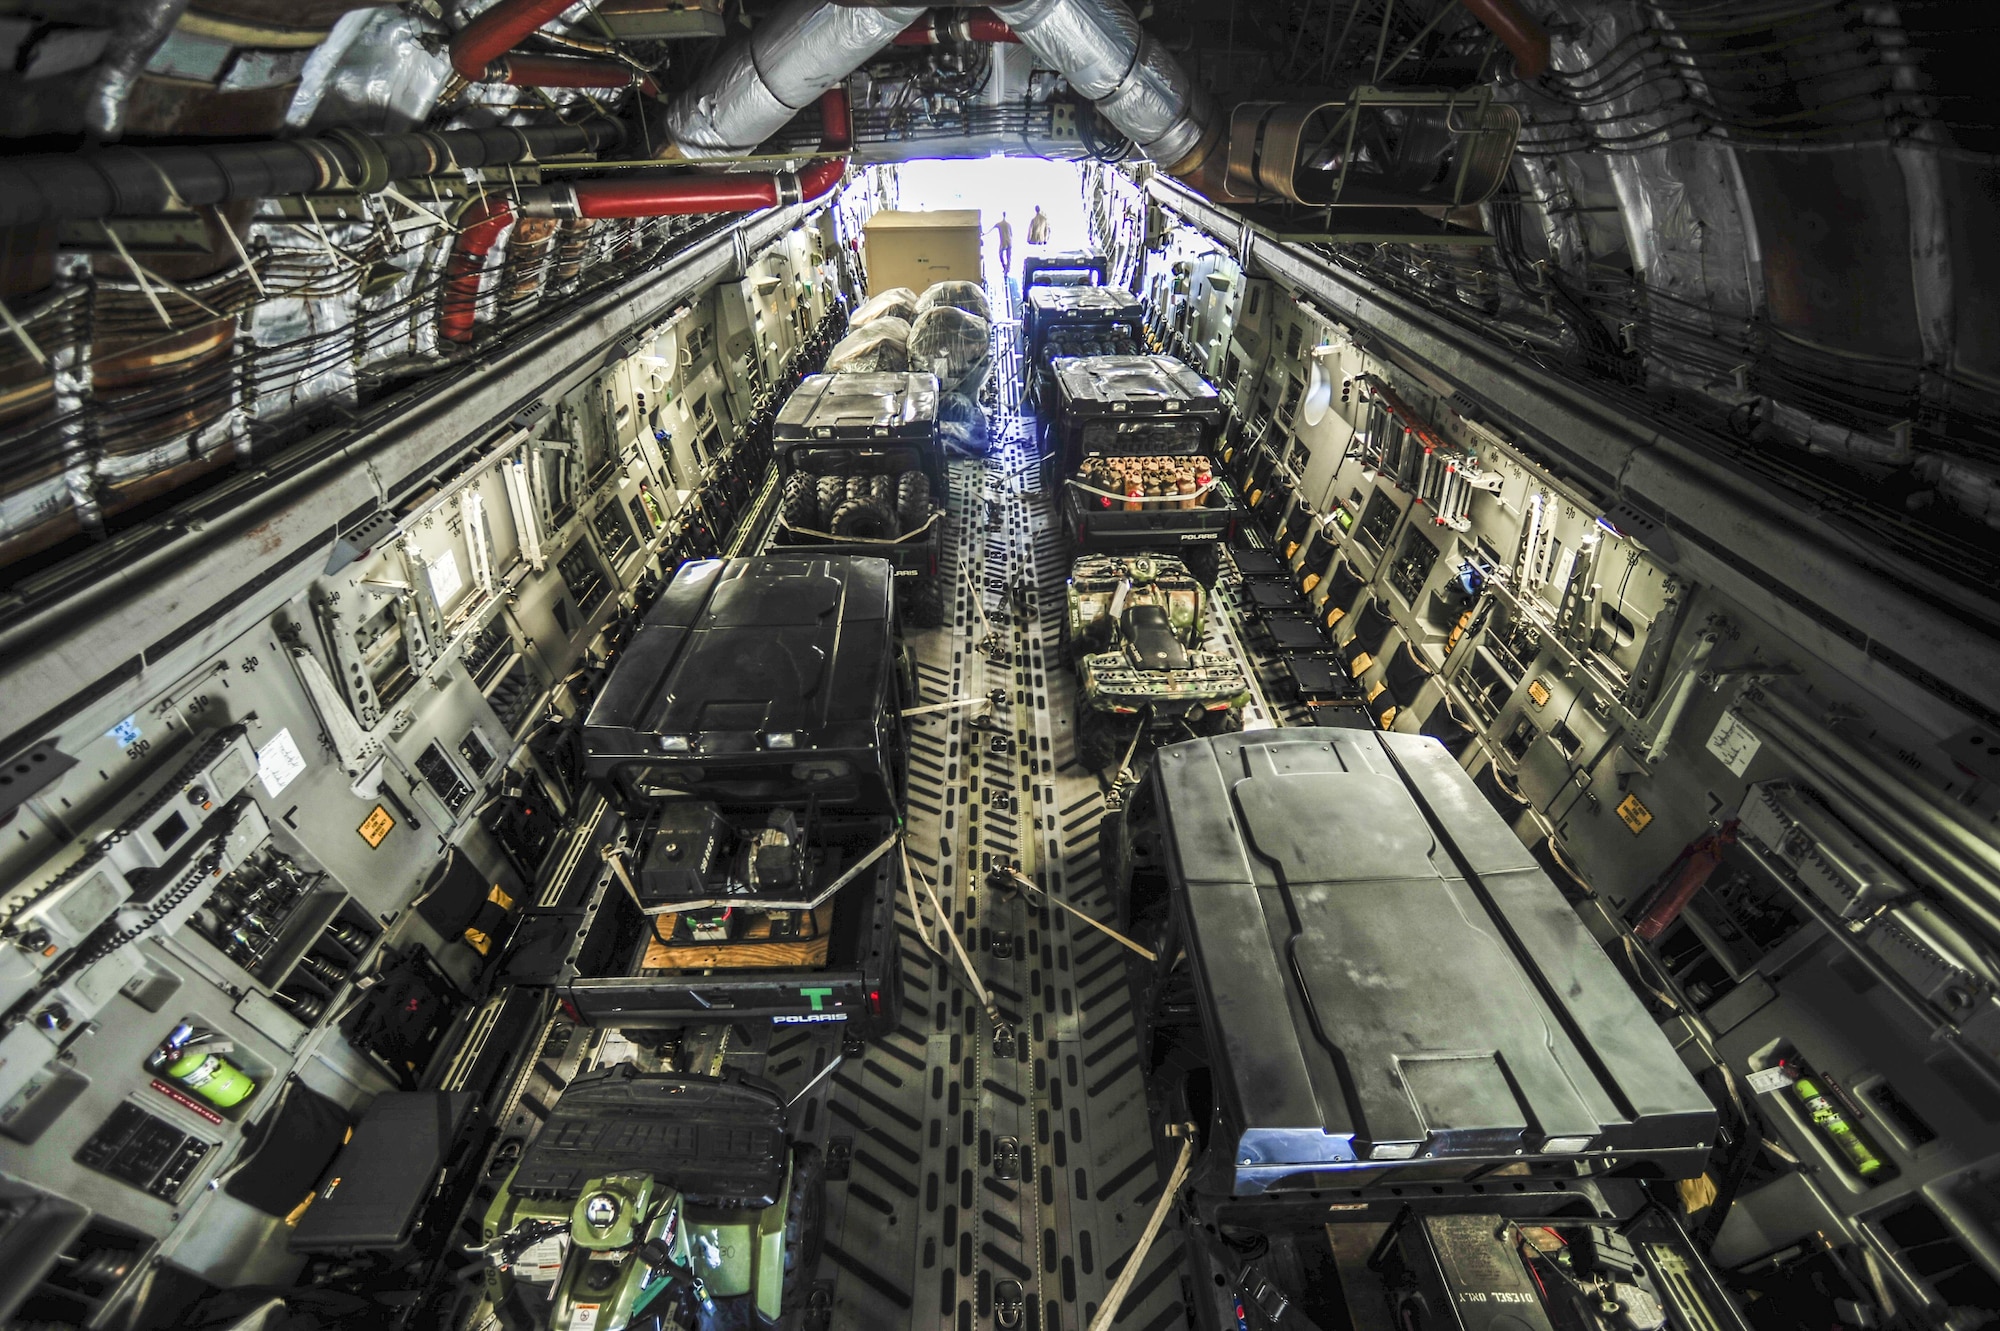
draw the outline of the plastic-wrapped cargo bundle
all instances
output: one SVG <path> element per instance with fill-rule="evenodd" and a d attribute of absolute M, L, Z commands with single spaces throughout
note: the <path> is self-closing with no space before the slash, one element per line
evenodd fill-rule
<path fill-rule="evenodd" d="M 991 318 L 984 290 L 978 283 L 962 280 L 948 280 L 934 283 L 925 289 L 916 306 L 918 315 L 943 305 L 954 307 L 982 319 Z"/>
<path fill-rule="evenodd" d="M 973 397 L 957 392 L 946 392 L 939 397 L 938 418 L 942 438 L 948 450 L 971 456 L 983 456 L 988 448 L 989 440 L 986 414 Z"/>
<path fill-rule="evenodd" d="M 829 351 L 823 368 L 828 372 L 846 371 L 861 372 L 881 371 L 902 372 L 909 368 L 908 342 L 912 334 L 911 326 L 900 317 L 882 316 L 873 320 L 864 327 L 851 331 Z"/>
<path fill-rule="evenodd" d="M 989 325 L 985 319 L 949 305 L 939 305 L 919 315 L 909 331 L 908 352 L 910 368 L 937 374 L 942 391 L 962 393 L 975 398 L 987 378 L 991 363 Z"/>
<path fill-rule="evenodd" d="M 918 295 L 909 287 L 897 287 L 882 292 L 868 299 L 855 309 L 849 319 L 849 329 L 856 329 L 882 318 L 894 318 L 907 323 L 915 318 L 918 312 Z"/>

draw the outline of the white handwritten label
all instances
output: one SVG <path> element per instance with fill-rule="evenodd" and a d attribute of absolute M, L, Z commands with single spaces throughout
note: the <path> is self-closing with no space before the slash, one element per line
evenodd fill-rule
<path fill-rule="evenodd" d="M 305 761 L 288 729 L 282 729 L 258 750 L 258 777 L 269 795 L 275 797 L 290 785 L 305 769 Z"/>
<path fill-rule="evenodd" d="M 454 551 L 447 549 L 428 564 L 428 574 L 434 599 L 441 612 L 447 610 L 464 585 Z"/>
<path fill-rule="evenodd" d="M 1726 712 L 1719 721 L 1707 741 L 1706 748 L 1735 776 L 1742 777 L 1749 765 L 1760 749 L 1762 741 L 1734 712 Z"/>

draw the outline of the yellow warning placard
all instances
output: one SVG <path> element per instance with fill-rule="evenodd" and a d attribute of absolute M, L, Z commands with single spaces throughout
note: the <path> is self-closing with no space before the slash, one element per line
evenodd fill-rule
<path fill-rule="evenodd" d="M 1538 708 L 1544 708 L 1551 698 L 1551 691 L 1546 681 L 1539 678 L 1529 682 L 1527 692 L 1532 702 Z"/>
<path fill-rule="evenodd" d="M 384 806 L 378 804 L 360 826 L 358 832 L 371 848 L 378 848 L 395 824 L 395 820 L 387 811 Z"/>
<path fill-rule="evenodd" d="M 1654 816 L 1635 794 L 1628 793 L 1617 807 L 1616 813 L 1634 835 L 1640 834 L 1653 821 Z"/>

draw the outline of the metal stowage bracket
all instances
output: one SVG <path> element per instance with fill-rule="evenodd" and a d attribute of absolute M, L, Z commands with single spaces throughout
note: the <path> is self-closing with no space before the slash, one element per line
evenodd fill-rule
<path fill-rule="evenodd" d="M 617 876 L 641 914 L 650 917 L 679 913 L 692 910 L 732 907 L 744 909 L 810 911 L 817 909 L 897 844 L 901 834 L 899 830 L 891 833 L 814 897 L 807 900 L 778 900 L 746 896 L 733 896 L 706 898 L 650 907 L 643 904 L 624 861 L 623 850 L 616 846 L 605 846 L 601 853 L 613 872 Z"/>

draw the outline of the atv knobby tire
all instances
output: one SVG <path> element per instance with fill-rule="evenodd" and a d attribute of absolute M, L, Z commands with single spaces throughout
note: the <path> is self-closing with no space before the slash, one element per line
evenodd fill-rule
<path fill-rule="evenodd" d="M 1207 590 L 1213 590 L 1219 578 L 1220 568 L 1220 546 L 1216 541 L 1186 544 L 1179 552 L 1191 575 Z"/>
<path fill-rule="evenodd" d="M 817 482 L 817 501 L 816 524 L 823 531 L 830 522 L 832 515 L 846 496 L 846 481 L 839 476 L 821 477 Z"/>
<path fill-rule="evenodd" d="M 922 471 L 910 471 L 903 474 L 897 479 L 895 505 L 900 534 L 907 534 L 922 527 L 931 515 L 931 500 L 928 479 Z"/>
<path fill-rule="evenodd" d="M 1111 717 L 1083 703 L 1079 706 L 1076 736 L 1078 760 L 1090 772 L 1112 775 L 1108 770 L 1122 758 L 1132 736 Z"/>
<path fill-rule="evenodd" d="M 886 504 L 873 498 L 851 497 L 840 504 L 831 517 L 828 530 L 833 535 L 843 539 L 866 540 L 892 540 L 896 536 L 894 515 Z"/>
<path fill-rule="evenodd" d="M 774 1323 L 758 1316 L 757 1321 L 764 1327 L 796 1327 L 798 1313 L 805 1307 L 818 1265 L 825 1232 L 825 1184 L 823 1160 L 817 1147 L 801 1144 L 793 1148 L 790 1189 L 785 1220 L 780 1318 Z"/>
<path fill-rule="evenodd" d="M 944 579 L 940 575 L 927 574 L 910 581 L 904 604 L 904 616 L 907 626 L 917 628 L 937 628 L 944 624 L 946 615 Z"/>
<path fill-rule="evenodd" d="M 820 517 L 816 479 L 804 474 L 795 474 L 785 479 L 781 497 L 780 516 L 789 527 L 812 529 Z"/>

